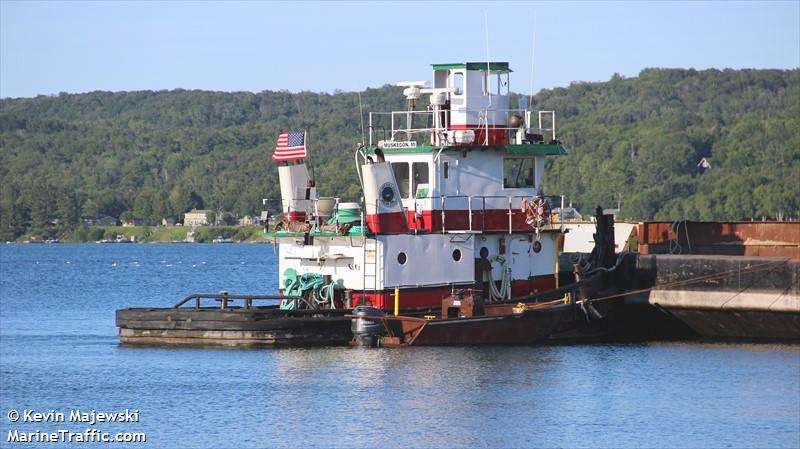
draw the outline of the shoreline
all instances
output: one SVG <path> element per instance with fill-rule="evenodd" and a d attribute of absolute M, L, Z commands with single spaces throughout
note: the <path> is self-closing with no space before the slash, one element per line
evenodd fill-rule
<path fill-rule="evenodd" d="M 129 227 L 117 226 L 81 226 L 69 232 L 47 237 L 33 233 L 21 235 L 18 239 L 3 243 L 36 244 L 69 243 L 270 243 L 262 234 L 263 228 L 259 226 L 201 226 L 196 228 L 177 226 L 133 226 Z M 187 241 L 187 233 L 194 231 L 194 241 Z"/>

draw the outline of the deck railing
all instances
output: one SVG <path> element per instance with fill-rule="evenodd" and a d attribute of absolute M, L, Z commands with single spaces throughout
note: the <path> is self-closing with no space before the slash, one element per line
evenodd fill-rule
<path fill-rule="evenodd" d="M 525 128 L 526 132 L 549 134 L 552 140 L 556 139 L 555 126 L 555 111 L 533 111 L 522 109 L 472 109 L 452 107 L 448 109 L 413 111 L 370 112 L 368 125 L 369 133 L 369 146 L 376 146 L 378 142 L 388 140 L 392 142 L 402 141 L 419 142 L 424 144 L 449 145 L 444 136 L 451 136 L 453 131 L 464 131 L 451 129 L 451 113 L 463 114 L 476 117 L 479 124 L 477 129 L 486 131 L 484 136 L 488 136 L 489 129 L 496 130 L 516 131 L 521 127 L 500 126 L 490 123 L 499 121 L 503 123 L 509 122 L 497 120 L 498 116 L 507 118 L 516 115 L 524 119 Z M 536 114 L 536 127 L 533 127 L 533 114 Z M 483 142 L 475 142 L 476 145 L 483 145 Z M 406 137 L 398 141 L 397 137 Z M 375 135 L 381 133 L 379 137 Z"/>
<path fill-rule="evenodd" d="M 251 309 L 253 306 L 253 301 L 263 301 L 261 300 L 271 301 L 292 300 L 297 299 L 304 300 L 303 298 L 294 296 L 264 295 L 231 295 L 223 292 L 218 294 L 193 294 L 189 295 L 177 303 L 172 308 L 179 308 L 193 300 L 195 301 L 194 307 L 197 309 L 201 308 L 201 300 L 213 300 L 218 302 L 221 310 L 230 309 L 229 305 L 235 301 L 243 301 L 243 309 Z"/>
<path fill-rule="evenodd" d="M 413 209 L 404 207 L 405 211 L 412 211 L 415 218 L 428 211 L 439 214 L 441 222 L 440 226 L 425 228 L 435 232 L 474 231 L 506 231 L 510 233 L 520 230 L 520 226 L 515 225 L 515 217 L 524 215 L 521 205 L 523 199 L 530 200 L 532 195 L 444 195 L 407 198 L 405 202 L 413 201 Z M 295 200 L 306 202 L 308 210 L 301 210 L 295 207 L 293 200 L 273 200 L 263 199 L 264 206 L 281 204 L 282 212 L 296 211 L 300 210 L 309 214 L 306 218 L 313 224 L 320 225 L 325 223 L 318 216 L 318 199 L 306 200 Z M 486 218 L 487 212 L 504 211 L 507 218 L 507 226 L 501 227 L 494 225 L 487 227 Z M 467 221 L 466 228 L 452 225 L 448 227 L 447 212 L 465 211 L 467 215 Z M 380 210 L 381 199 L 376 199 L 374 204 L 370 204 L 370 211 Z M 366 222 L 365 215 L 368 211 L 362 208 L 360 225 L 364 226 Z M 339 201 L 338 197 L 333 211 L 335 215 Z M 411 231 L 416 230 L 412 227 Z"/>

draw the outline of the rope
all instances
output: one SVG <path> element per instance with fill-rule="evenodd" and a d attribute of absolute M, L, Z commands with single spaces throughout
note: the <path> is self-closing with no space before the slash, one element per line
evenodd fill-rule
<path fill-rule="evenodd" d="M 489 259 L 490 264 L 494 261 L 499 262 L 502 273 L 501 282 L 499 289 L 497 287 L 494 280 L 491 267 L 488 271 L 488 281 L 490 289 L 490 297 L 491 301 L 499 301 L 510 298 L 510 292 L 511 282 L 510 269 L 507 265 L 507 261 L 501 256 L 496 256 Z"/>
<path fill-rule="evenodd" d="M 337 284 L 333 281 L 326 285 L 323 276 L 316 273 L 305 273 L 299 276 L 293 269 L 287 269 L 284 274 L 286 278 L 284 282 L 284 293 L 288 296 L 304 296 L 311 291 L 314 302 L 319 305 L 328 304 L 331 309 L 335 309 L 335 289 Z M 281 310 L 294 310 L 298 309 L 300 305 L 299 300 L 281 300 L 280 307 Z"/>
<path fill-rule="evenodd" d="M 671 226 L 672 230 L 675 235 L 674 239 L 669 241 L 669 254 L 681 254 L 683 249 L 679 242 L 679 238 L 680 226 L 682 223 L 684 226 L 684 231 L 686 235 L 686 239 L 689 251 L 688 254 L 692 253 L 690 238 L 688 228 L 688 220 L 678 220 L 673 222 Z"/>

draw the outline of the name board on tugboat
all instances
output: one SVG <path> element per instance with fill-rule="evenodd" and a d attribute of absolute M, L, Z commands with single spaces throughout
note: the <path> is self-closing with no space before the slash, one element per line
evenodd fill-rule
<path fill-rule="evenodd" d="M 378 148 L 413 148 L 417 147 L 417 141 L 392 141 L 382 140 L 378 142 Z"/>

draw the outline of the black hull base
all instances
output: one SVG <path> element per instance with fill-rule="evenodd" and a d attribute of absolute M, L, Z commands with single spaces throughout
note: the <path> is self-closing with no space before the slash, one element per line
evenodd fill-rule
<path fill-rule="evenodd" d="M 124 345 L 204 346 L 256 347 L 261 346 L 288 346 L 347 345 L 352 337 L 349 319 L 344 318 L 345 310 L 321 311 L 314 313 L 301 313 L 280 311 L 273 308 L 257 309 L 259 308 L 222 310 L 218 308 L 184 309 L 169 308 L 149 309 L 119 309 L 116 314 L 116 323 L 119 328 L 120 343 Z"/>

